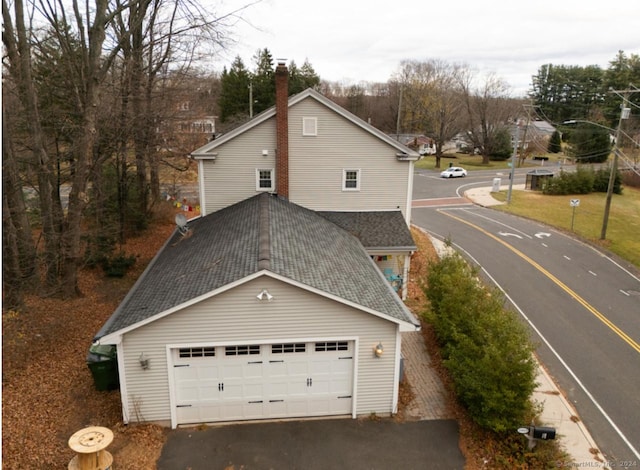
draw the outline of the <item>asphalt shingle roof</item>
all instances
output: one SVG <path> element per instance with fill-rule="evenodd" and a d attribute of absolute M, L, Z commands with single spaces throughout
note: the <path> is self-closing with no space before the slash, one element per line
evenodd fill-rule
<path fill-rule="evenodd" d="M 189 232 L 185 237 L 176 230 L 145 271 L 112 316 L 97 334 L 97 338 L 123 329 L 264 269 L 394 318 L 411 323 L 415 321 L 398 296 L 391 288 L 368 255 L 358 238 L 318 213 L 265 193 L 245 200 L 216 212 L 189 222 Z M 370 213 L 363 219 L 369 224 L 375 213 Z M 338 215 L 333 218 L 342 221 L 354 218 Z M 379 236 L 371 235 L 375 241 Z"/>
<path fill-rule="evenodd" d="M 404 250 L 416 250 L 417 248 L 408 228 L 405 219 L 400 211 L 345 212 L 338 212 L 320 211 L 319 214 L 358 238 L 364 247 L 368 249 L 379 249 L 390 248 Z"/>

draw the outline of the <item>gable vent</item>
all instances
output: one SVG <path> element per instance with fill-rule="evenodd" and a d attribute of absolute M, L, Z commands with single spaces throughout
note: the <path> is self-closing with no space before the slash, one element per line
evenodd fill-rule
<path fill-rule="evenodd" d="M 303 135 L 306 136 L 316 136 L 317 134 L 317 118 L 313 117 L 303 117 Z"/>

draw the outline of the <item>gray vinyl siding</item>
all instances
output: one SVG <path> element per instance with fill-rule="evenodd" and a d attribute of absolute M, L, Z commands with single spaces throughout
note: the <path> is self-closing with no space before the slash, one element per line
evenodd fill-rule
<path fill-rule="evenodd" d="M 218 154 L 215 160 L 204 160 L 202 175 L 204 187 L 204 195 L 201 199 L 205 205 L 206 214 L 213 212 L 253 196 L 257 194 L 256 187 L 256 168 L 262 169 L 275 168 L 275 120 L 271 119 L 249 130 L 240 137 L 231 140 L 215 150 Z M 262 150 L 268 150 L 268 156 L 262 156 Z"/>
<path fill-rule="evenodd" d="M 234 342 L 246 344 L 299 339 L 357 338 L 359 347 L 354 365 L 357 369 L 356 382 L 356 414 L 363 415 L 373 413 L 388 414 L 393 412 L 393 402 L 396 338 L 397 325 L 388 321 L 268 277 L 262 277 L 242 285 L 232 290 L 170 315 L 126 334 L 123 340 L 124 363 L 128 396 L 128 414 L 131 421 L 157 421 L 168 422 L 170 418 L 170 405 L 168 376 L 166 350 L 166 344 L 179 345 Z M 273 302 L 259 302 L 255 296 L 265 287 L 274 296 Z M 380 340 L 384 346 L 385 354 L 380 358 L 374 358 L 373 349 Z M 141 352 L 150 361 L 148 370 L 141 370 L 139 360 Z"/>
<path fill-rule="evenodd" d="M 320 211 L 340 211 L 401 210 L 406 219 L 410 163 L 397 160 L 395 148 L 313 99 L 309 98 L 289 107 L 289 201 L 307 208 Z M 275 116 L 216 148 L 217 156 L 215 160 L 204 160 L 202 173 L 204 194 L 201 198 L 204 206 L 205 215 L 255 195 L 255 168 L 275 168 L 276 140 Z M 360 191 L 342 191 L 343 169 L 360 169 Z M 316 117 L 318 134 L 314 136 L 302 136 L 303 117 Z M 269 150 L 268 157 L 262 156 L 262 150 Z"/>
<path fill-rule="evenodd" d="M 289 110 L 289 137 L 290 201 L 310 209 L 321 211 L 328 210 L 337 211 L 400 210 L 405 214 L 410 163 L 396 160 L 396 149 L 358 126 L 312 99 L 306 99 Z M 343 169 L 360 169 L 360 191 L 342 191 Z M 303 117 L 317 117 L 317 136 L 302 136 Z"/>

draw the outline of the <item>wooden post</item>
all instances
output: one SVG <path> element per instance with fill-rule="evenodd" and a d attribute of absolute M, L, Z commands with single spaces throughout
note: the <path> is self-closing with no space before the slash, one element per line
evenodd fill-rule
<path fill-rule="evenodd" d="M 111 454 L 104 449 L 113 441 L 113 432 L 107 428 L 94 426 L 85 428 L 77 432 L 69 439 L 68 444 L 71 449 L 77 454 L 70 462 L 68 466 L 68 470 L 109 470 L 113 462 L 113 458 Z"/>

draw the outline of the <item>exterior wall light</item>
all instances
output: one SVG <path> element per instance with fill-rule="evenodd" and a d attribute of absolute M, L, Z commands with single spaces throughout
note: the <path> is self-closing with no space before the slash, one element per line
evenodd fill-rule
<path fill-rule="evenodd" d="M 257 295 L 257 299 L 261 301 L 266 300 L 270 302 L 273 298 L 273 296 L 265 289 Z"/>
<path fill-rule="evenodd" d="M 374 352 L 375 356 L 379 358 L 383 355 L 384 351 L 383 345 L 380 341 L 374 348 Z"/>
<path fill-rule="evenodd" d="M 144 356 L 144 353 L 141 353 L 139 357 L 139 361 L 140 365 L 143 370 L 147 370 L 149 367 L 149 359 Z"/>

